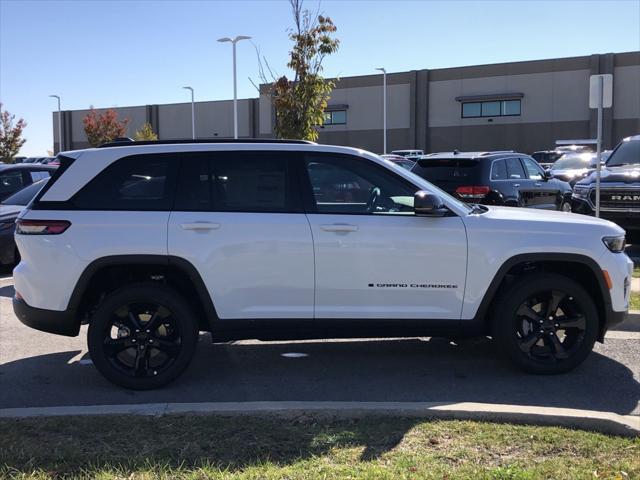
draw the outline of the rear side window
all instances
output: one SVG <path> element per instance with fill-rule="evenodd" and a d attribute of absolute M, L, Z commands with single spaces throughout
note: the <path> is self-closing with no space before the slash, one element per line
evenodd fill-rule
<path fill-rule="evenodd" d="M 84 210 L 124 210 L 147 211 L 163 211 L 170 210 L 173 203 L 178 160 L 175 154 L 154 154 L 150 155 L 137 155 L 121 158 L 108 167 L 88 184 L 73 198 L 72 203 L 76 208 Z"/>
<path fill-rule="evenodd" d="M 506 163 L 508 179 L 516 180 L 519 179 L 524 179 L 526 178 L 524 170 L 520 161 L 518 158 L 506 158 Z"/>
<path fill-rule="evenodd" d="M 292 154 L 288 152 L 276 152 L 243 151 L 229 152 L 221 151 L 184 156 L 182 163 L 178 188 L 174 210 L 181 211 L 269 212 L 278 213 L 301 212 L 302 208 L 299 194 L 290 169 L 290 158 Z"/>
<path fill-rule="evenodd" d="M 493 162 L 491 172 L 491 180 L 505 180 L 508 178 L 507 171 L 505 160 L 497 160 Z"/>

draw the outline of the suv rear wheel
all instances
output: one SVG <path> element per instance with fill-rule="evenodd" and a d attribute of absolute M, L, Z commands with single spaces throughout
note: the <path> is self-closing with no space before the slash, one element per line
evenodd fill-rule
<path fill-rule="evenodd" d="M 156 388 L 168 383 L 181 374 L 188 366 L 195 352 L 198 338 L 198 329 L 196 317 L 186 301 L 174 290 L 163 285 L 150 283 L 126 286 L 110 294 L 101 302 L 90 321 L 88 333 L 88 348 L 93 362 L 97 369 L 110 381 L 125 388 L 141 390 Z"/>
<path fill-rule="evenodd" d="M 572 279 L 560 275 L 548 273 L 525 275 L 503 292 L 494 309 L 492 331 L 493 337 L 500 349 L 521 368 L 527 372 L 541 374 L 555 374 L 567 372 L 581 363 L 591 351 L 598 335 L 599 323 L 597 311 L 593 302 L 585 289 Z"/>

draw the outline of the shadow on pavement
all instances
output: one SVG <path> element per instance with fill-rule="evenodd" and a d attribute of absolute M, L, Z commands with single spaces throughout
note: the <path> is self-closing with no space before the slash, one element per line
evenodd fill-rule
<path fill-rule="evenodd" d="M 70 351 L 27 358 L 0 365 L 0 384 L 12 386 L 0 390 L 0 408 L 43 406 L 185 402 L 309 401 L 412 401 L 454 403 L 459 402 L 474 402 L 586 409 L 628 414 L 638 407 L 640 385 L 633 377 L 633 372 L 622 364 L 596 352 L 592 353 L 585 363 L 571 373 L 554 376 L 539 376 L 524 374 L 497 356 L 489 339 L 466 340 L 457 346 L 444 339 L 410 339 L 378 341 L 345 341 L 301 343 L 209 344 L 208 335 L 202 335 L 197 354 L 189 369 L 176 381 L 160 390 L 141 392 L 124 390 L 107 382 L 87 360 L 68 363 L 81 352 Z M 287 353 L 302 353 L 308 356 L 283 357 Z"/>
<path fill-rule="evenodd" d="M 6 285 L 8 286 L 0 287 L 0 297 L 12 298 L 14 295 L 15 291 L 13 285 Z"/>

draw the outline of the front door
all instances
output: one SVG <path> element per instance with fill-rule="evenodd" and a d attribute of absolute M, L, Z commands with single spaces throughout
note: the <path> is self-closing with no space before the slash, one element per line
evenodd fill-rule
<path fill-rule="evenodd" d="M 319 319 L 353 318 L 358 319 L 460 319 L 465 284 L 467 247 L 466 233 L 462 220 L 454 215 L 437 218 L 415 216 L 413 212 L 413 196 L 417 188 L 388 169 L 357 157 L 339 154 L 308 153 L 301 182 L 306 193 L 308 217 L 313 234 L 315 254 L 315 317 Z"/>
<path fill-rule="evenodd" d="M 219 151 L 183 155 L 175 205 L 170 217 L 168 229 L 168 254 L 181 257 L 191 262 L 199 272 L 209 292 L 220 319 L 303 318 L 311 319 L 313 315 L 314 281 L 314 258 L 311 231 L 302 206 L 297 185 L 298 177 L 291 174 L 291 154 L 287 152 Z"/>
<path fill-rule="evenodd" d="M 520 157 L 526 169 L 529 180 L 533 182 L 535 195 L 534 196 L 534 206 L 537 208 L 554 210 L 557 209 L 558 187 L 556 181 L 548 181 L 542 168 L 533 159 L 526 157 Z"/>

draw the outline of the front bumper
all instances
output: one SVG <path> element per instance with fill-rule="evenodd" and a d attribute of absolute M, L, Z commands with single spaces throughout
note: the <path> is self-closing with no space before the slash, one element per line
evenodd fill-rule
<path fill-rule="evenodd" d="M 58 311 L 41 309 L 29 306 L 25 301 L 14 297 L 13 300 L 13 308 L 16 316 L 24 325 L 44 332 L 73 337 L 79 335 L 80 326 L 80 322 L 76 317 L 75 311 Z"/>

